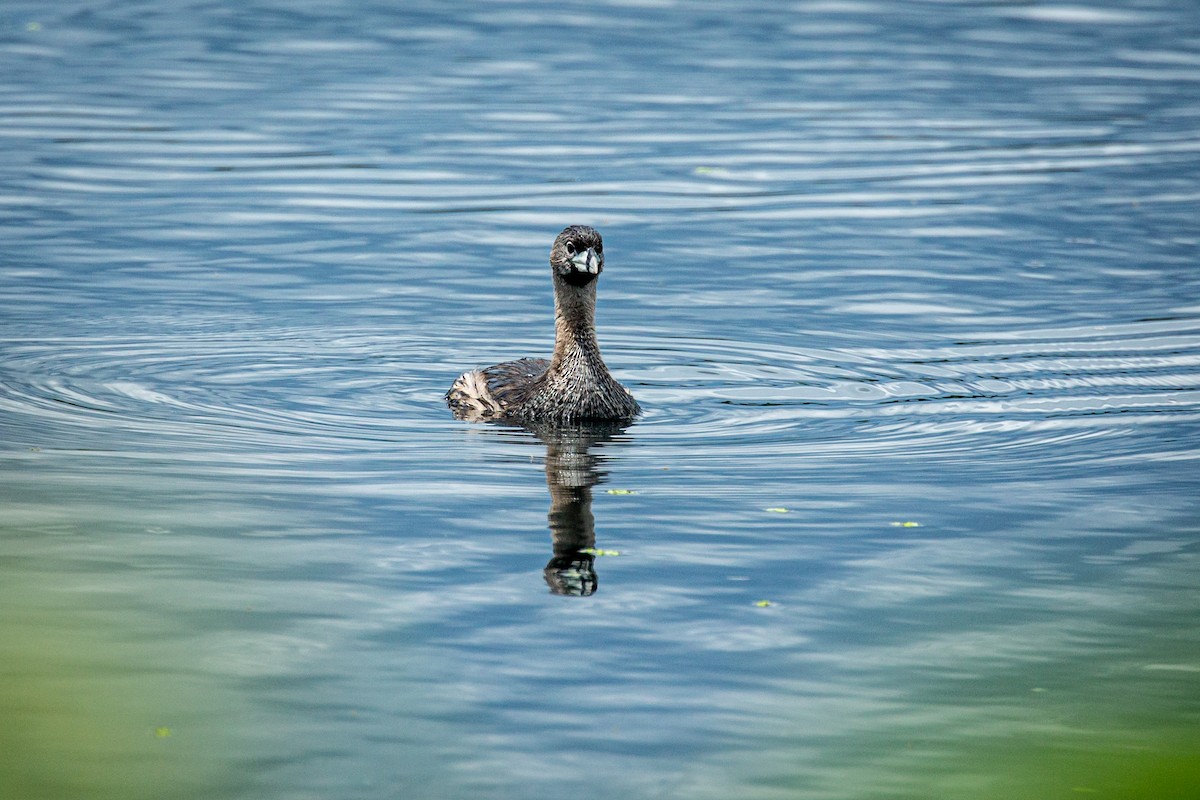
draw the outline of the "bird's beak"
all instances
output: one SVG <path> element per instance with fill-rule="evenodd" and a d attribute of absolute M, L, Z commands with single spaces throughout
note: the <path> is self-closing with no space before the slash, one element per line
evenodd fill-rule
<path fill-rule="evenodd" d="M 578 272 L 596 275 L 600 273 L 600 260 L 594 249 L 589 248 L 581 252 L 575 254 L 570 260 L 573 265 Z"/>

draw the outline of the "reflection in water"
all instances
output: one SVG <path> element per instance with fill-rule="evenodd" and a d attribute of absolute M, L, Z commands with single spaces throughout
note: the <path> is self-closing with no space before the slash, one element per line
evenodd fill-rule
<path fill-rule="evenodd" d="M 605 474 L 598 469 L 600 460 L 592 451 L 593 447 L 616 438 L 630 425 L 629 421 L 519 422 L 486 416 L 475 407 L 455 407 L 451 409 L 458 419 L 478 423 L 496 422 L 528 430 L 546 445 L 545 472 L 551 502 L 548 519 L 554 553 L 544 570 L 544 577 L 552 592 L 559 595 L 590 596 L 598 590 L 598 578 L 595 568 L 595 541 L 594 518 L 591 510 L 592 488 Z"/>
<path fill-rule="evenodd" d="M 533 431 L 547 446 L 545 471 L 551 502 L 548 516 L 554 555 L 545 567 L 544 574 L 547 584 L 555 594 L 581 596 L 593 595 L 598 589 L 598 578 L 594 566 L 595 552 L 583 552 L 595 548 L 594 517 L 591 510 L 592 488 L 604 474 L 597 468 L 600 460 L 592 451 L 594 445 L 611 439 L 622 432 L 625 426 L 612 423 L 578 424 Z"/>
<path fill-rule="evenodd" d="M 598 578 L 595 568 L 595 538 L 594 517 L 591 509 L 592 489 L 606 474 L 598 468 L 603 459 L 595 454 L 594 448 L 622 434 L 629 424 L 598 422 L 549 425 L 526 425 L 546 446 L 545 473 L 551 501 L 548 518 L 552 541 L 553 555 L 544 569 L 544 577 L 552 592 L 559 595 L 588 596 L 598 591 Z"/>

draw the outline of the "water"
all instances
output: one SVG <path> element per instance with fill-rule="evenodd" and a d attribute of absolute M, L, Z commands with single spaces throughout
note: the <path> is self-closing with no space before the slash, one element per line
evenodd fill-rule
<path fill-rule="evenodd" d="M 415 798 L 668 797 L 727 798 L 1191 797 L 1200 781 L 1197 462 L 1200 439 L 1200 21 L 1191 2 L 1024 4 L 975 2 L 380 4 L 8 3 L 0 10 L 0 380 L 0 796 L 18 798 Z M 607 237 L 598 326 L 607 361 L 646 409 L 632 427 L 555 435 L 454 421 L 440 396 L 462 369 L 550 351 L 549 243 L 565 223 L 595 224 Z"/>

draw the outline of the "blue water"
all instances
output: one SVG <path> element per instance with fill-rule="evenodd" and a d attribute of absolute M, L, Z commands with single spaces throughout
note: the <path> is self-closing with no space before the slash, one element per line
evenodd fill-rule
<path fill-rule="evenodd" d="M 5 3 L 0 20 L 0 798 L 764 798 L 1192 798 L 1200 781 L 1200 596 L 1196 593 L 1200 544 L 1200 18 L 1193 3 L 801 2 L 214 3 Z M 553 332 L 547 253 L 555 233 L 568 223 L 594 224 L 606 237 L 597 326 L 606 361 L 646 411 L 626 429 L 551 434 L 454 420 L 441 396 L 463 369 L 550 352 Z"/>

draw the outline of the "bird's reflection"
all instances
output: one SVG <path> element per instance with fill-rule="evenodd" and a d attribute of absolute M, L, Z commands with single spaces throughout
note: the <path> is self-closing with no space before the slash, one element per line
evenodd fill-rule
<path fill-rule="evenodd" d="M 602 480 L 605 474 L 601 469 L 604 459 L 594 452 L 598 446 L 619 436 L 629 426 L 616 423 L 577 423 L 549 426 L 525 426 L 546 445 L 545 471 L 550 497 L 548 519 L 554 553 L 544 570 L 544 577 L 551 591 L 559 595 L 586 596 L 594 594 L 598 588 L 598 578 L 595 568 L 595 530 L 592 509 L 592 487 Z"/>

